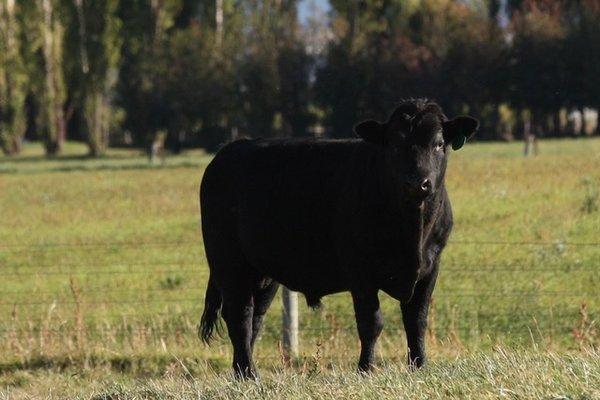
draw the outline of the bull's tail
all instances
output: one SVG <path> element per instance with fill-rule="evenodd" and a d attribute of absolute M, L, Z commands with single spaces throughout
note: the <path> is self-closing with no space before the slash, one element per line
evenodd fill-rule
<path fill-rule="evenodd" d="M 205 296 L 205 305 L 198 329 L 198 334 L 200 338 L 204 343 L 209 344 L 213 336 L 214 331 L 220 332 L 219 315 L 222 305 L 222 296 L 212 278 L 209 278 L 208 284 Z"/>

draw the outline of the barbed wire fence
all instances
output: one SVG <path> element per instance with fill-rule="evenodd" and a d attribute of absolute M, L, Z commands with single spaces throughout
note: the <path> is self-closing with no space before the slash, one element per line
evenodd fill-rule
<path fill-rule="evenodd" d="M 20 288 L 29 278 L 57 279 L 62 283 L 61 290 L 8 289 L 0 291 L 0 313 L 12 313 L 8 321 L 16 321 L 17 310 L 39 307 L 80 307 L 83 301 L 87 307 L 105 307 L 104 311 L 112 307 L 128 305 L 134 307 L 162 304 L 193 304 L 200 312 L 203 302 L 204 285 L 199 281 L 197 287 L 170 287 L 127 288 L 99 286 L 85 286 L 86 298 L 82 299 L 73 281 L 74 277 L 108 276 L 112 279 L 122 275 L 143 279 L 144 275 L 155 274 L 201 277 L 201 261 L 189 257 L 181 260 L 163 260 L 120 262 L 81 262 L 71 258 L 64 261 L 29 261 L 0 265 L 0 279 L 20 280 Z M 72 255 L 74 251 L 83 251 L 87 256 L 96 254 L 99 259 L 103 252 L 127 249 L 140 250 L 172 247 L 187 248 L 194 247 L 201 252 L 202 246 L 199 241 L 120 241 L 102 243 L 90 242 L 72 243 L 0 244 L 0 255 L 36 257 L 41 254 Z M 297 294 L 284 288 L 282 295 L 283 324 L 280 331 L 281 341 L 287 354 L 297 357 L 299 336 L 303 332 L 309 334 L 327 331 L 355 331 L 353 320 L 354 316 L 352 312 L 336 312 L 337 324 L 316 327 L 300 324 Z M 584 308 L 588 297 L 598 298 L 598 292 L 581 290 L 507 291 L 487 290 L 482 288 L 470 290 L 446 290 L 442 293 L 435 293 L 434 298 L 507 298 L 524 299 L 536 297 L 558 296 L 580 300 Z M 464 273 L 473 274 L 486 273 L 513 274 L 521 272 L 551 273 L 558 272 L 600 272 L 595 266 L 533 266 L 524 264 L 508 265 L 481 264 L 469 265 L 448 263 L 442 266 L 443 270 L 457 274 Z M 560 249 L 569 248 L 600 248 L 600 242 L 555 242 L 465 241 L 457 240 L 450 243 L 459 246 L 479 246 L 534 247 L 553 246 Z M 5 325 L 0 323 L 0 333 L 15 335 L 34 332 L 39 334 L 58 335 L 64 334 L 67 328 L 30 324 L 27 328 Z M 578 303 L 576 307 L 569 311 L 536 310 L 536 315 L 551 318 L 587 318 L 588 328 L 595 326 L 595 321 L 588 316 L 589 310 L 582 310 Z M 113 314 L 120 318 L 174 317 L 173 312 L 141 312 L 138 308 L 138 312 L 118 313 Z M 67 329 L 70 333 L 88 329 L 82 325 L 98 318 L 99 312 L 90 312 Z M 129 331 L 150 331 L 154 334 L 170 334 L 175 327 L 128 327 Z M 482 315 L 484 319 L 509 319 L 516 316 L 514 312 L 495 312 Z M 575 328 L 573 323 L 555 324 L 550 327 L 537 326 L 538 330 L 548 329 L 568 331 Z M 481 327 L 468 324 L 452 326 L 455 331 L 475 331 Z M 114 332 L 114 328 L 96 327 L 97 332 Z M 152 294 L 153 298 L 140 298 L 140 293 Z M 110 297 L 124 294 L 124 298 Z"/>

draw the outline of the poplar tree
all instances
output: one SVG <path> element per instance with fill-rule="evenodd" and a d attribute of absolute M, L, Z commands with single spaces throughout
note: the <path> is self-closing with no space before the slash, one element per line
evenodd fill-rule
<path fill-rule="evenodd" d="M 0 0 L 0 145 L 4 153 L 8 155 L 16 154 L 20 152 L 26 127 L 25 103 L 27 79 L 23 57 L 21 53 L 20 28 L 16 15 L 18 11 L 15 0 Z"/>

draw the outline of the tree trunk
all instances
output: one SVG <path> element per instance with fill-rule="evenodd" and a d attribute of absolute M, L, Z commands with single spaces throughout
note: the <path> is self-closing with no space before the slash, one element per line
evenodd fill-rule
<path fill-rule="evenodd" d="M 217 48 L 221 48 L 223 40 L 223 0 L 215 0 L 215 39 Z"/>
<path fill-rule="evenodd" d="M 492 109 L 490 115 L 490 137 L 496 140 L 500 139 L 503 135 L 502 136 L 501 118 L 499 110 L 499 104 L 492 104 L 491 107 Z"/>
<path fill-rule="evenodd" d="M 86 24 L 84 12 L 83 7 L 83 0 L 74 0 L 77 12 L 78 24 L 79 46 L 80 55 L 81 61 L 81 66 L 84 77 L 89 71 L 89 63 L 88 56 L 86 48 Z"/>
<path fill-rule="evenodd" d="M 64 116 L 63 104 L 65 96 L 64 89 L 64 83 L 60 66 L 63 36 L 63 31 L 62 27 L 54 15 L 52 0 L 41 0 L 43 13 L 43 52 L 46 70 L 45 83 L 45 114 L 46 130 L 45 146 L 47 155 L 54 155 L 61 152 L 66 138 L 66 122 Z"/>
<path fill-rule="evenodd" d="M 167 133 L 161 130 L 153 135 L 153 139 L 149 144 L 148 152 L 149 162 L 153 164 L 157 162 L 160 156 L 161 163 L 164 163 L 165 159 L 165 153 L 164 146 L 167 135 Z"/>
<path fill-rule="evenodd" d="M 111 117 L 111 105 L 110 100 L 118 79 L 119 31 L 118 24 L 115 24 L 118 2 L 107 3 L 99 9 L 94 9 L 99 15 L 90 15 L 90 9 L 87 14 L 82 0 L 73 0 L 77 10 L 80 61 L 83 80 L 81 91 L 81 100 L 83 111 L 83 121 L 82 125 L 88 146 L 90 156 L 99 156 L 105 153 L 109 144 L 109 133 Z M 98 25 L 93 23 L 88 24 L 86 18 L 101 18 L 105 21 L 100 30 L 97 29 Z M 94 37 L 101 37 L 95 52 L 88 52 L 88 43 L 93 42 Z M 104 66 L 104 68 L 90 69 L 90 64 Z M 153 7 L 159 7 L 158 2 L 153 2 Z"/>
<path fill-rule="evenodd" d="M 515 110 L 515 123 L 513 129 L 512 127 L 513 136 L 515 139 L 520 140 L 524 138 L 524 119 L 523 110 L 519 108 Z"/>
<path fill-rule="evenodd" d="M 596 112 L 596 128 L 593 135 L 600 136 L 600 107 L 597 107 L 595 108 Z"/>
<path fill-rule="evenodd" d="M 538 153 L 538 149 L 537 142 L 536 133 L 538 129 L 536 122 L 536 114 L 532 111 L 530 115 L 527 116 L 523 115 L 523 129 L 524 151 L 524 156 L 537 155 Z"/>
<path fill-rule="evenodd" d="M 542 131 L 543 135 L 541 136 L 550 137 L 556 137 L 557 133 L 555 128 L 554 117 L 554 113 L 544 113 L 543 116 L 542 127 Z"/>
<path fill-rule="evenodd" d="M 557 137 L 563 137 L 565 134 L 567 122 L 566 120 L 566 116 L 563 108 L 559 108 L 554 112 L 553 117 L 554 126 L 555 132 Z"/>
<path fill-rule="evenodd" d="M 12 135 L 11 140 L 8 144 L 7 148 L 5 150 L 5 154 L 8 155 L 15 155 L 20 153 L 22 149 L 23 137 L 19 135 Z"/>
<path fill-rule="evenodd" d="M 109 106 L 104 95 L 101 91 L 86 94 L 84 109 L 84 115 L 87 134 L 87 139 L 89 150 L 89 155 L 95 157 L 102 155 L 106 152 L 108 146 L 109 136 L 109 123 L 110 119 L 109 112 Z"/>
<path fill-rule="evenodd" d="M 165 149 L 169 149 L 173 154 L 180 154 L 182 149 L 183 143 L 185 139 L 185 132 L 179 128 L 177 129 L 170 129 L 165 140 Z"/>
<path fill-rule="evenodd" d="M 579 109 L 581 116 L 581 136 L 588 136 L 589 132 L 588 122 L 586 118 L 585 107 L 580 107 Z"/>

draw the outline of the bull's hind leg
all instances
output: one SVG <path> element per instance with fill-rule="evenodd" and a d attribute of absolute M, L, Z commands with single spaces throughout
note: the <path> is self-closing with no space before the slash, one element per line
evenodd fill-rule
<path fill-rule="evenodd" d="M 238 287 L 233 290 L 224 291 L 223 302 L 223 318 L 226 323 L 229 336 L 234 350 L 233 365 L 234 372 L 238 378 L 253 378 L 257 375 L 255 369 L 252 359 L 252 322 L 254 309 L 251 288 L 240 288 Z"/>
<path fill-rule="evenodd" d="M 264 316 L 271 304 L 274 297 L 277 292 L 279 285 L 276 281 L 272 281 L 267 285 L 254 290 L 253 296 L 254 305 L 252 323 L 252 331 L 251 348 L 254 349 L 254 344 L 261 328 Z"/>
<path fill-rule="evenodd" d="M 361 351 L 358 366 L 359 371 L 367 372 L 372 370 L 374 361 L 374 351 L 376 342 L 383 328 L 383 320 L 381 314 L 377 290 L 358 290 L 352 291 L 352 295 L 359 336 L 361 344 Z"/>

